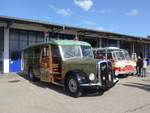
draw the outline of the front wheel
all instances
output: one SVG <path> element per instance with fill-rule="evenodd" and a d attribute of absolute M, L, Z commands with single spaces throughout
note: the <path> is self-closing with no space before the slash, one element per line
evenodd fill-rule
<path fill-rule="evenodd" d="M 82 91 L 80 86 L 76 78 L 77 77 L 71 76 L 70 75 L 66 82 L 65 87 L 66 93 L 71 96 L 76 98 L 82 95 Z"/>

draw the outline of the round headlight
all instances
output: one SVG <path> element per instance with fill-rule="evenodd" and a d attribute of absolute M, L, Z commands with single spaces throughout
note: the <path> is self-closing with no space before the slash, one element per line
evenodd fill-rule
<path fill-rule="evenodd" d="M 91 81 L 95 79 L 95 77 L 94 73 L 91 73 L 89 76 L 89 78 Z"/>
<path fill-rule="evenodd" d="M 117 76 L 119 75 L 119 71 L 116 70 L 115 73 L 116 77 Z"/>

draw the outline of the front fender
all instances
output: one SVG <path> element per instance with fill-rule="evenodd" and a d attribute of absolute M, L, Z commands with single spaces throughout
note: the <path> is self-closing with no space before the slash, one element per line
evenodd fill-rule
<path fill-rule="evenodd" d="M 84 73 L 84 72 L 76 70 L 75 70 L 68 72 L 66 78 L 67 80 L 67 77 L 71 75 L 71 76 L 75 76 L 76 77 L 79 84 L 86 84 L 90 83 L 90 79 L 89 81 L 87 74 Z"/>

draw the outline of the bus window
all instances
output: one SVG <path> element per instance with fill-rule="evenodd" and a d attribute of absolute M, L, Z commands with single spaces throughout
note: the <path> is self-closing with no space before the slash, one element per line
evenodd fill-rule
<path fill-rule="evenodd" d="M 112 60 L 112 54 L 111 53 L 107 53 L 107 58 L 108 60 Z"/>
<path fill-rule="evenodd" d="M 42 50 L 42 57 L 48 57 L 49 55 L 49 48 L 48 47 L 44 47 Z"/>
<path fill-rule="evenodd" d="M 104 50 L 98 50 L 97 53 L 96 58 L 101 59 L 105 59 L 106 55 L 106 51 Z"/>
<path fill-rule="evenodd" d="M 35 48 L 35 57 L 38 58 L 40 57 L 41 49 L 39 48 Z"/>
<path fill-rule="evenodd" d="M 60 57 L 59 51 L 58 47 L 54 47 L 53 50 L 53 57 Z"/>
<path fill-rule="evenodd" d="M 27 52 L 27 56 L 29 57 L 33 57 L 33 47 L 32 49 L 28 49 Z"/>

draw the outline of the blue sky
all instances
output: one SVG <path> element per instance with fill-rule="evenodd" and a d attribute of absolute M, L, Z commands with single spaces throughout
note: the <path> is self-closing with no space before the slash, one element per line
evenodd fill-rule
<path fill-rule="evenodd" d="M 145 36 L 150 35 L 150 0 L 0 0 L 0 15 L 6 16 L 10 16 L 23 18 L 30 19 L 45 21 L 56 23 L 82 27 L 95 29 L 107 31 L 120 33 L 138 36 L 142 36 L 147 37 Z"/>

